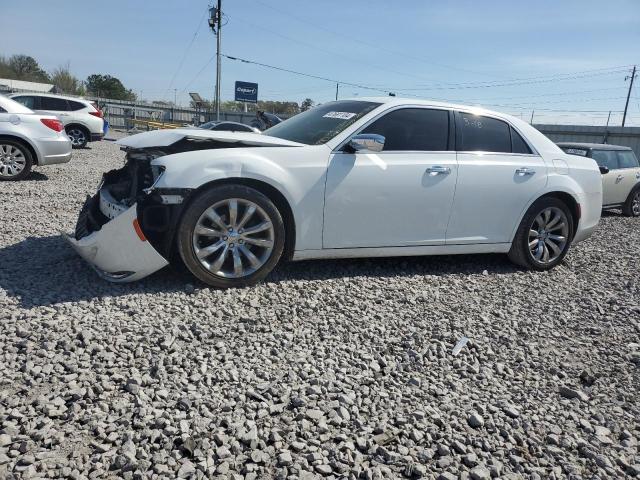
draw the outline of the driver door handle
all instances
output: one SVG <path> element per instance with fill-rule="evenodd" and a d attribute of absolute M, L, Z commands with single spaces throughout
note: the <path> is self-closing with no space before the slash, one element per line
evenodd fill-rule
<path fill-rule="evenodd" d="M 441 174 L 443 175 L 447 175 L 451 173 L 451 169 L 449 167 L 437 166 L 431 166 L 426 169 L 426 172 L 431 176 L 436 176 Z"/>

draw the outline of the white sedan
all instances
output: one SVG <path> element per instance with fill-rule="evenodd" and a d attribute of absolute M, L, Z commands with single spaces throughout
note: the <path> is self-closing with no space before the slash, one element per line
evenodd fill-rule
<path fill-rule="evenodd" d="M 70 244 L 105 278 L 119 282 L 138 280 L 166 266 L 170 259 L 180 259 L 197 278 L 216 287 L 248 286 L 264 278 L 281 259 L 308 259 L 506 252 L 514 263 L 535 270 L 548 270 L 562 261 L 571 244 L 588 238 L 599 221 L 602 204 L 602 184 L 597 163 L 568 155 L 527 123 L 508 115 L 465 106 L 387 97 L 330 102 L 300 114 L 260 134 L 186 129 L 152 131 L 124 138 L 118 142 L 128 153 L 125 167 L 106 173 L 98 193 L 86 201 Z"/>

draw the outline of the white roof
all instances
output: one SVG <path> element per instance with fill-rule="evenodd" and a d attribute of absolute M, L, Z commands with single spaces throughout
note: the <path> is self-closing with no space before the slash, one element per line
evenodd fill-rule
<path fill-rule="evenodd" d="M 50 84 L 34 82 L 0 78 L 0 86 L 5 86 L 12 90 L 16 90 L 38 92 L 44 93 L 49 92 L 54 88 L 54 84 Z"/>

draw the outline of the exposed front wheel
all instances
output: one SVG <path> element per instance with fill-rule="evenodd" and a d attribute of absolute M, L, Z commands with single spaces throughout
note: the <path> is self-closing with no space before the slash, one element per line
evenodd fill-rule
<path fill-rule="evenodd" d="M 508 255 L 511 261 L 521 266 L 536 270 L 549 270 L 562 261 L 568 251 L 574 234 L 573 227 L 573 216 L 565 203 L 556 198 L 548 197 L 538 200 L 531 206 L 525 215 L 518 229 Z"/>
<path fill-rule="evenodd" d="M 277 208 L 266 196 L 254 189 L 240 185 L 224 185 L 204 192 L 190 204 L 180 222 L 178 233 L 178 250 L 187 268 L 200 280 L 212 286 L 223 288 L 249 286 L 261 280 L 274 268 L 281 256 L 284 247 L 285 231 L 283 220 Z"/>
<path fill-rule="evenodd" d="M 0 139 L 0 181 L 20 180 L 26 177 L 31 170 L 33 162 L 32 156 L 29 150 L 23 145 L 17 141 Z"/>
<path fill-rule="evenodd" d="M 624 205 L 622 211 L 623 215 L 633 217 L 640 217 L 640 188 L 637 188 L 631 192 Z"/>
<path fill-rule="evenodd" d="M 84 128 L 72 125 L 66 128 L 65 130 L 72 144 L 72 148 L 84 148 L 89 140 L 89 136 L 88 132 Z"/>

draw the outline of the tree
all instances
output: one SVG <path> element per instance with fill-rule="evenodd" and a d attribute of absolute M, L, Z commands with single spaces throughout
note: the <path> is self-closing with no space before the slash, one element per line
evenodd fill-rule
<path fill-rule="evenodd" d="M 87 77 L 86 84 L 87 91 L 91 94 L 95 96 L 119 100 L 136 100 L 136 96 L 131 89 L 126 89 L 119 79 L 110 75 L 93 74 Z"/>
<path fill-rule="evenodd" d="M 25 55 L 14 55 L 6 59 L 4 57 L 0 58 L 0 72 L 3 77 L 18 80 L 47 83 L 51 82 L 49 76 L 39 65 L 33 57 Z"/>
<path fill-rule="evenodd" d="M 84 87 L 78 78 L 71 74 L 69 63 L 64 66 L 61 66 L 52 71 L 51 76 L 51 81 L 57 88 L 59 92 L 75 95 L 80 95 L 84 94 Z"/>
<path fill-rule="evenodd" d="M 307 98 L 301 102 L 300 107 L 300 111 L 304 112 L 305 111 L 311 108 L 315 105 L 315 103 L 312 99 L 308 98 Z"/>

